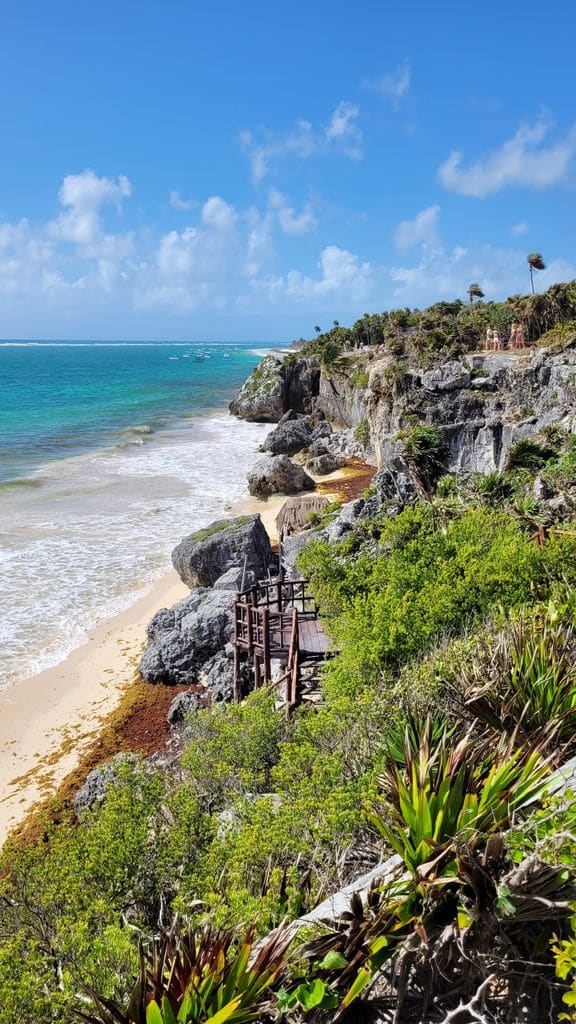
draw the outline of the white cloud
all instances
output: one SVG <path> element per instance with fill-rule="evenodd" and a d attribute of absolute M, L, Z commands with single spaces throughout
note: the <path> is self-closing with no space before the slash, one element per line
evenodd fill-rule
<path fill-rule="evenodd" d="M 329 123 L 325 130 L 326 138 L 330 141 L 335 141 L 344 153 L 354 159 L 359 159 L 362 155 L 362 134 L 357 124 L 360 111 L 358 107 L 346 101 L 341 101 L 333 112 Z"/>
<path fill-rule="evenodd" d="M 276 215 L 281 229 L 285 234 L 294 235 L 303 235 L 316 228 L 317 222 L 312 209 L 311 204 L 307 203 L 299 214 L 288 203 L 286 197 L 276 189 L 271 189 L 269 196 L 269 205 Z"/>
<path fill-rule="evenodd" d="M 363 84 L 368 88 L 377 93 L 384 96 L 390 97 L 397 102 L 408 92 L 411 82 L 411 71 L 406 60 L 393 71 L 375 79 L 366 79 Z"/>
<path fill-rule="evenodd" d="M 529 225 L 524 222 L 518 222 L 510 227 L 510 232 L 513 236 L 518 237 L 525 235 L 529 230 Z"/>
<path fill-rule="evenodd" d="M 433 244 L 437 238 L 437 231 L 440 208 L 437 204 L 420 211 L 413 220 L 402 221 L 395 230 L 394 239 L 396 246 L 400 249 L 408 249 L 420 244 Z"/>
<path fill-rule="evenodd" d="M 283 276 L 254 279 L 250 282 L 252 291 L 274 304 L 287 300 L 304 305 L 313 306 L 328 300 L 337 302 L 339 309 L 362 302 L 370 295 L 373 284 L 373 266 L 368 262 L 361 262 L 357 255 L 331 244 L 322 251 L 318 265 L 320 273 L 316 278 L 308 276 L 297 270 L 292 270 Z M 241 296 L 240 304 L 249 306 L 252 299 Z"/>
<path fill-rule="evenodd" d="M 389 277 L 392 285 L 386 304 L 401 306 L 423 306 L 441 299 L 465 298 L 467 288 L 470 282 L 478 281 L 487 299 L 502 299 L 512 294 L 525 293 L 529 290 L 529 279 L 525 253 L 518 250 L 500 248 L 489 245 L 474 248 L 456 246 L 449 250 L 440 247 L 425 251 L 416 265 L 390 267 Z M 562 261 L 554 261 L 537 278 L 542 291 L 555 281 L 570 280 L 576 275 L 576 269 Z"/>
<path fill-rule="evenodd" d="M 119 211 L 122 199 L 131 195 L 132 188 L 128 178 L 122 175 L 115 179 L 99 177 L 90 169 L 76 175 L 69 175 L 64 178 L 58 194 L 61 205 L 68 209 L 49 225 L 50 232 L 57 238 L 82 245 L 93 245 L 103 234 L 100 213 L 101 208 L 106 205 L 114 205 Z"/>
<path fill-rule="evenodd" d="M 0 223 L 0 314 L 6 330 L 19 330 L 19 325 L 35 323 L 41 332 L 59 333 L 56 324 L 77 324 L 83 332 L 96 332 L 95 324 L 131 323 L 139 315 L 141 324 L 162 323 L 177 316 L 268 312 L 281 320 L 293 311 L 319 317 L 356 319 L 366 309 L 380 309 L 410 305 L 422 306 L 439 299 L 465 295 L 470 281 L 478 281 L 489 299 L 529 290 L 526 254 L 520 247 L 442 248 L 435 238 L 440 209 L 431 205 L 397 226 L 397 244 L 405 250 L 422 243 L 422 250 L 414 260 L 404 255 L 393 267 L 363 259 L 361 255 L 334 243 L 322 246 L 316 270 L 304 272 L 297 263 L 277 268 L 275 246 L 284 235 L 300 238 L 316 226 L 312 204 L 297 205 L 278 189 L 268 189 L 261 208 L 237 209 L 221 196 L 208 197 L 182 229 L 166 230 L 159 236 L 146 229 L 135 233 L 103 229 L 106 207 L 122 202 L 130 187 L 125 179 L 98 178 L 90 172 L 85 176 L 68 176 L 60 193 L 67 204 L 61 216 L 94 217 L 63 229 L 60 218 L 35 225 L 25 218 L 15 223 Z M 575 269 L 549 255 L 547 269 L 537 276 L 541 291 L 555 280 L 575 278 Z M 289 247 L 301 254 L 302 244 Z"/>
<path fill-rule="evenodd" d="M 169 197 L 169 205 L 173 208 L 182 211 L 189 211 L 195 208 L 196 204 L 195 200 L 191 199 L 184 199 L 180 194 L 178 190 L 171 190 Z"/>
<path fill-rule="evenodd" d="M 271 173 L 275 165 L 290 157 L 302 159 L 325 155 L 335 151 L 356 160 L 362 157 L 362 133 L 356 122 L 361 114 L 359 108 L 345 101 L 339 101 L 326 126 L 316 129 L 309 121 L 302 119 L 296 121 L 292 129 L 280 135 L 265 131 L 263 140 L 258 140 L 251 131 L 243 131 L 240 136 L 240 143 L 249 156 L 253 181 L 258 183 Z"/>
<path fill-rule="evenodd" d="M 462 154 L 458 151 L 453 151 L 439 169 L 438 178 L 445 188 L 460 194 L 481 198 L 509 186 L 522 186 L 542 188 L 559 183 L 565 178 L 572 158 L 576 150 L 576 127 L 572 128 L 564 138 L 548 146 L 542 145 L 549 132 L 549 124 L 541 120 L 532 125 L 521 125 L 515 135 L 498 149 L 466 167 L 462 167 Z"/>
<path fill-rule="evenodd" d="M 201 212 L 201 220 L 203 224 L 210 226 L 222 231 L 230 231 L 234 226 L 237 216 L 233 207 L 220 197 L 217 196 L 209 198 L 204 204 Z"/>

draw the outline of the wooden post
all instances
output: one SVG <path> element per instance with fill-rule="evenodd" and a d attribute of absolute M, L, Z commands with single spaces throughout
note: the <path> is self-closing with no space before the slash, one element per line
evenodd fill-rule
<path fill-rule="evenodd" d="M 233 640 L 234 654 L 234 667 L 233 696 L 234 701 L 239 702 L 240 698 L 240 655 L 238 643 L 238 636 L 239 594 L 237 593 L 235 598 L 234 607 L 234 636 Z"/>
<path fill-rule="evenodd" d="M 264 680 L 266 684 L 271 681 L 270 641 L 269 622 L 269 610 L 267 607 L 262 610 L 262 643 L 263 651 L 264 673 Z"/>

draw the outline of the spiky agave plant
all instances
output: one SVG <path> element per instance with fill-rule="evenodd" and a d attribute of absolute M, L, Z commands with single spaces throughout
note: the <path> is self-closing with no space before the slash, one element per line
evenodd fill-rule
<path fill-rule="evenodd" d="M 152 951 L 146 956 L 142 950 L 140 974 L 125 1010 L 112 1001 L 89 991 L 96 1008 L 96 1014 L 79 1013 L 80 1017 L 91 1024 L 233 1024 L 242 1024 L 265 1019 L 265 1008 L 274 986 L 279 983 L 292 933 L 287 929 L 277 929 L 254 951 L 254 929 L 250 928 L 239 946 L 235 946 L 235 933 L 207 926 L 202 929 L 182 932 L 176 927 L 152 944 Z"/>
<path fill-rule="evenodd" d="M 389 814 L 371 811 L 367 818 L 389 844 L 402 858 L 408 870 L 415 876 L 421 878 L 432 872 L 436 875 L 448 871 L 458 845 L 464 843 L 473 850 L 490 834 L 507 826 L 515 814 L 535 800 L 542 792 L 549 769 L 537 750 L 514 749 L 514 737 L 500 741 L 496 746 L 479 741 L 470 730 L 459 739 L 454 738 L 448 725 L 440 736 L 433 737 L 431 718 L 422 723 L 419 747 L 414 750 L 414 737 L 407 734 L 402 765 L 390 757 L 380 781 L 390 804 Z"/>
<path fill-rule="evenodd" d="M 526 744 L 535 741 L 555 759 L 576 749 L 576 630 L 571 623 L 556 621 L 556 613 L 553 608 L 533 618 L 524 613 L 502 634 L 490 652 L 488 664 L 480 657 L 480 664 L 470 663 L 461 667 L 460 684 L 464 694 L 463 710 L 494 731 L 514 734 Z"/>

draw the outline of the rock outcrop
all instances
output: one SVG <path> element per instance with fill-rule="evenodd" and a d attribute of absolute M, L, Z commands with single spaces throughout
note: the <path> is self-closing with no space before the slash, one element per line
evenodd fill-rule
<path fill-rule="evenodd" d="M 277 422 L 286 410 L 285 405 L 285 384 L 282 361 L 271 355 L 265 357 L 247 379 L 238 393 L 229 405 L 230 412 L 239 417 L 247 420 L 261 422 Z"/>
<path fill-rule="evenodd" d="M 207 528 L 196 532 L 183 539 L 172 552 L 172 560 L 174 567 L 185 584 L 191 587 L 209 587 L 215 585 L 222 575 L 234 570 L 241 573 L 244 568 L 255 578 L 263 577 L 274 560 L 267 533 L 258 515 L 252 515 L 214 522 Z M 230 582 L 223 585 L 231 590 Z"/>
<path fill-rule="evenodd" d="M 347 460 L 342 456 L 335 455 L 329 452 L 311 458 L 306 464 L 306 468 L 309 472 L 319 476 L 325 475 L 333 472 L 343 467 Z"/>
<path fill-rule="evenodd" d="M 313 439 L 314 430 L 307 418 L 301 417 L 281 421 L 266 437 L 261 446 L 262 451 L 277 454 L 293 455 L 308 447 Z"/>
<path fill-rule="evenodd" d="M 136 764 L 137 756 L 133 753 L 120 753 L 90 771 L 84 783 L 77 791 L 72 800 L 72 808 L 79 819 L 90 810 L 94 805 L 102 802 L 105 798 L 108 787 L 118 782 L 124 765 Z"/>
<path fill-rule="evenodd" d="M 315 485 L 313 480 L 301 467 L 296 465 L 285 455 L 266 455 L 258 459 L 248 474 L 248 486 L 250 494 L 262 498 L 278 493 L 290 495 L 305 491 L 313 490 Z"/>
<path fill-rule="evenodd" d="M 534 435 L 547 425 L 558 422 L 572 428 L 576 398 L 576 350 L 569 348 L 557 353 L 540 347 L 522 352 L 472 353 L 429 370 L 414 368 L 401 371 L 388 360 L 379 360 L 372 364 L 365 400 L 370 433 L 379 465 L 387 464 L 404 449 L 397 433 L 411 425 L 425 423 L 435 428 L 448 449 L 446 468 L 453 472 L 488 472 L 505 469 L 508 452 L 517 441 Z"/>
<path fill-rule="evenodd" d="M 251 374 L 229 406 L 231 412 L 238 417 L 252 421 L 265 422 L 278 422 L 288 410 L 303 414 L 311 413 L 315 407 L 320 384 L 320 367 L 314 358 L 293 358 L 283 361 L 272 355 L 264 358 Z"/>
<path fill-rule="evenodd" d="M 230 638 L 233 624 L 233 595 L 230 591 L 198 588 L 187 597 L 169 608 L 160 610 L 152 619 L 147 628 L 149 644 L 142 656 L 139 667 L 143 679 L 148 683 L 171 685 L 201 683 L 210 691 L 211 671 L 216 675 L 215 685 L 216 695 L 222 692 L 221 664 L 214 666 L 213 659 L 220 658 Z M 232 661 L 228 658 L 230 687 L 232 683 Z"/>

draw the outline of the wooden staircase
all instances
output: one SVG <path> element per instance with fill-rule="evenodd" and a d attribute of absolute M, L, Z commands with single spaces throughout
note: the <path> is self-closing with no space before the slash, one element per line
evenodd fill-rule
<path fill-rule="evenodd" d="M 254 689 L 274 683 L 279 695 L 279 702 L 290 712 L 303 701 L 311 704 L 320 702 L 319 680 L 320 666 L 326 659 L 328 652 L 328 639 L 319 620 L 316 605 L 308 590 L 309 581 L 305 579 L 284 581 L 280 579 L 261 582 L 236 595 L 234 607 L 234 699 L 241 700 L 242 666 L 246 659 L 250 661 Z M 272 679 L 272 660 L 279 660 L 285 663 L 285 670 L 277 679 Z"/>

